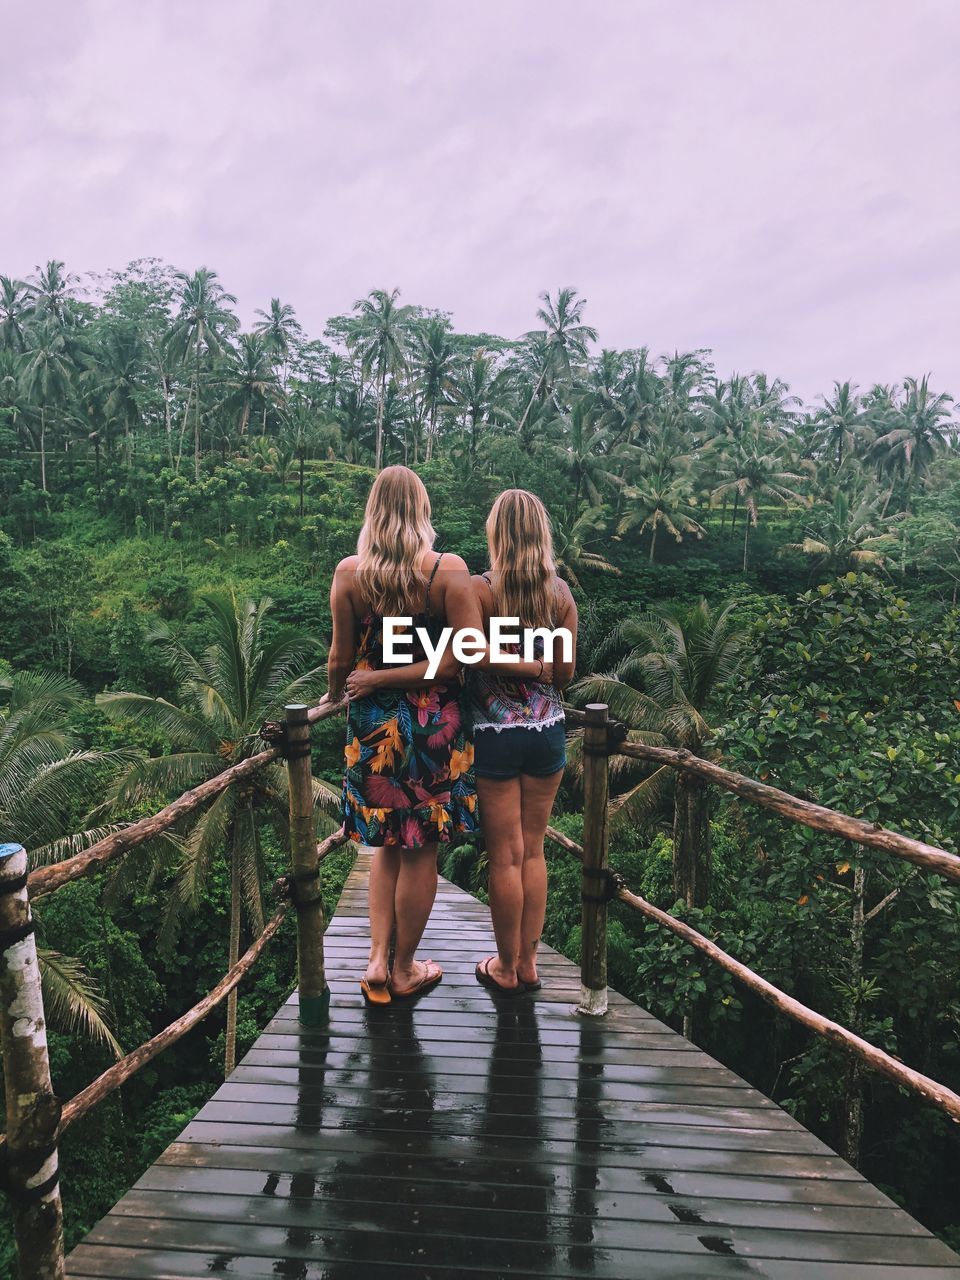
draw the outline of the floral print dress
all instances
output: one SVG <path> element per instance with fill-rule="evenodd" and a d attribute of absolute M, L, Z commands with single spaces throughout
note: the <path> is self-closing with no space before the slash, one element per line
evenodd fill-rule
<path fill-rule="evenodd" d="M 383 688 L 361 699 L 351 699 L 348 706 L 342 810 L 345 831 L 352 840 L 370 846 L 397 845 L 410 848 L 451 841 L 456 834 L 474 835 L 479 829 L 473 767 L 473 746 L 465 737 L 461 683 L 455 682 L 408 690 Z M 382 669 L 382 616 L 368 612 L 361 620 L 355 667 Z M 413 627 L 440 628 L 437 620 L 423 612 L 413 617 Z M 414 633 L 413 662 L 422 661 L 426 656 Z"/>

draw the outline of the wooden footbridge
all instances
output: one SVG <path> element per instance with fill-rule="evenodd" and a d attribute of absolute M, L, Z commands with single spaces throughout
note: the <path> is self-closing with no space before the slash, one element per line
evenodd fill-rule
<path fill-rule="evenodd" d="M 684 936 L 782 1010 L 959 1119 L 960 1097 L 782 994 L 685 925 L 634 896 L 605 866 L 606 754 L 616 744 L 608 735 L 604 712 L 592 711 L 586 730 L 585 848 L 553 835 L 584 858 L 584 962 L 581 969 L 544 947 L 541 991 L 513 996 L 493 994 L 474 981 L 474 964 L 495 948 L 486 907 L 443 880 L 421 952 L 444 966 L 443 984 L 419 1000 L 365 1008 L 357 984 L 366 959 L 366 884 L 370 855 L 360 853 L 326 933 L 317 991 L 316 932 L 301 944 L 301 984 L 217 1093 L 126 1196 L 64 1261 L 56 1169 L 56 1116 L 50 1130 L 50 1083 L 30 1076 L 9 1024 L 10 964 L 0 971 L 11 1193 L 23 1280 L 63 1276 L 165 1280 L 204 1276 L 325 1280 L 482 1277 L 774 1278 L 778 1280 L 960 1280 L 960 1259 L 780 1108 L 670 1028 L 605 986 L 605 904 L 615 896 Z M 316 916 L 317 843 L 303 820 L 305 708 L 297 708 L 282 744 L 290 768 L 294 896 L 301 933 Z M 203 1003 L 64 1107 L 62 1128 L 216 1005 L 267 945 L 260 939 Z M 33 939 L 23 932 L 30 902 L 0 857 L 0 943 L 16 968 Z M 906 843 L 902 855 L 960 882 L 960 859 L 897 835 L 868 828 L 845 838 Z M 98 849 L 82 875 L 137 841 L 136 824 L 120 834 L 121 848 Z M 782 810 L 783 794 L 763 787 L 752 799 Z M 826 829 L 826 811 L 784 815 Z M 50 867 L 27 887 L 33 897 L 50 890 Z M 718 785 L 760 787 L 732 773 Z M 11 1103 L 11 1077 L 20 1074 L 23 1095 Z M 702 762 L 677 759 L 675 767 L 699 771 Z"/>

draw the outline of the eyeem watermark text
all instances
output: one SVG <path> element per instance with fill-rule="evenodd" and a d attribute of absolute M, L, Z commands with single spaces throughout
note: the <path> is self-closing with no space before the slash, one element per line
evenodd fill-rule
<path fill-rule="evenodd" d="M 536 638 L 542 638 L 544 663 L 554 662 L 554 645 L 560 640 L 562 661 L 571 662 L 573 658 L 573 638 L 569 628 L 520 628 L 519 618 L 495 617 L 490 618 L 490 640 L 480 629 L 443 627 L 435 643 L 425 627 L 412 628 L 412 617 L 383 617 L 383 661 L 388 664 L 411 664 L 414 660 L 411 651 L 415 635 L 428 661 L 427 679 L 434 679 L 447 648 L 451 646 L 454 658 L 463 665 L 477 665 L 489 647 L 491 659 L 498 662 L 535 661 L 540 655 L 534 653 Z M 509 646 L 519 646 L 522 652 L 513 652 Z"/>

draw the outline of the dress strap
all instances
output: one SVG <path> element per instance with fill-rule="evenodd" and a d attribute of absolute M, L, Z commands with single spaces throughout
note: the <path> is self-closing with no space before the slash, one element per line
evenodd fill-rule
<path fill-rule="evenodd" d="M 430 595 L 433 582 L 441 561 L 443 553 L 439 553 L 435 561 L 427 583 L 425 599 L 425 611 L 429 614 L 430 600 Z"/>

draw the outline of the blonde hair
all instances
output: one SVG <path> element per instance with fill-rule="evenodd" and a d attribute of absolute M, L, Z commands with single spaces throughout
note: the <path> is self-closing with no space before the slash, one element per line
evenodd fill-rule
<path fill-rule="evenodd" d="M 356 575 L 357 586 L 364 601 L 382 616 L 403 616 L 421 611 L 426 581 L 420 567 L 423 552 L 432 548 L 436 535 L 430 520 L 431 510 L 428 494 L 420 478 L 408 468 L 396 464 L 381 471 L 370 490 L 357 546 L 359 562 Z"/>
<path fill-rule="evenodd" d="M 555 584 L 556 568 L 549 515 L 540 499 L 524 489 L 509 489 L 500 494 L 494 503 L 485 526 L 491 561 L 494 612 L 501 616 L 519 618 L 521 627 L 553 626 L 557 605 Z"/>

